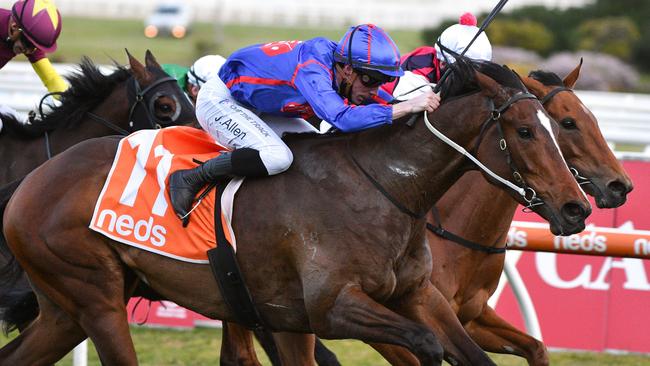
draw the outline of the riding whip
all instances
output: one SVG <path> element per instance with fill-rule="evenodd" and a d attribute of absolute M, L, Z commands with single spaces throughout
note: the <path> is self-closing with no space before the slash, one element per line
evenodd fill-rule
<path fill-rule="evenodd" d="M 500 0 L 493 9 L 484 20 L 481 25 L 477 32 L 468 44 L 460 54 L 462 56 L 466 53 L 474 42 L 478 37 L 489 25 L 495 17 L 501 10 L 504 7 L 508 0 Z M 451 68 L 447 68 L 441 77 L 436 85 L 433 89 L 433 93 L 438 93 L 440 90 L 442 82 L 446 79 L 452 70 Z M 412 126 L 415 122 L 417 115 L 415 114 L 406 122 L 407 126 Z"/>

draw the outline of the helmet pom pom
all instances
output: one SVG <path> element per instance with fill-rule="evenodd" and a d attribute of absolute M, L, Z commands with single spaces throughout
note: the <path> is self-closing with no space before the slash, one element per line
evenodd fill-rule
<path fill-rule="evenodd" d="M 472 26 L 476 26 L 477 24 L 477 19 L 472 13 L 468 12 L 467 12 L 463 14 L 462 14 L 459 19 L 459 24 L 463 25 Z"/>

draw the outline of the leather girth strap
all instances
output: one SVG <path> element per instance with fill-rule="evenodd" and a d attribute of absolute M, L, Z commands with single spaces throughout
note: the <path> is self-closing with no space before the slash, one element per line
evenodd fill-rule
<path fill-rule="evenodd" d="M 250 329 L 259 330 L 264 328 L 261 318 L 254 304 L 239 267 L 234 250 L 231 244 L 227 239 L 225 235 L 221 219 L 221 196 L 224 189 L 219 189 L 215 201 L 215 230 L 217 246 L 207 251 L 208 258 L 212 272 L 219 286 L 220 291 L 223 298 L 236 320 L 237 323 Z"/>

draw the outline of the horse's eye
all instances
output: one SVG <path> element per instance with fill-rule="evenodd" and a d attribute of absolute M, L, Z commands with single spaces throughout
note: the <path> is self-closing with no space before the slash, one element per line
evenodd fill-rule
<path fill-rule="evenodd" d="M 161 112 L 166 113 L 172 113 L 173 110 L 171 105 L 167 104 L 163 104 L 159 106 Z"/>
<path fill-rule="evenodd" d="M 577 128 L 576 123 L 574 119 L 570 117 L 567 117 L 562 120 L 561 120 L 560 124 L 563 128 L 568 129 L 575 129 Z"/>
<path fill-rule="evenodd" d="M 521 127 L 517 129 L 517 132 L 521 138 L 527 139 L 531 139 L 533 137 L 532 132 L 528 127 Z"/>

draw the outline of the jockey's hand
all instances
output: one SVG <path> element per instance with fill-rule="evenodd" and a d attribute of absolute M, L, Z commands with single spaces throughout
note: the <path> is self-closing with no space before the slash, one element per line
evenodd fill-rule
<path fill-rule="evenodd" d="M 431 91 L 427 91 L 413 98 L 405 103 L 412 103 L 412 108 L 411 113 L 416 113 L 424 111 L 432 112 L 439 107 L 440 103 L 440 95 L 436 94 Z"/>
<path fill-rule="evenodd" d="M 398 103 L 393 106 L 393 120 L 397 119 L 409 114 L 418 113 L 423 111 L 432 112 L 437 109 L 440 103 L 440 99 L 439 95 L 434 93 L 431 91 L 427 91 L 411 99 Z"/>

